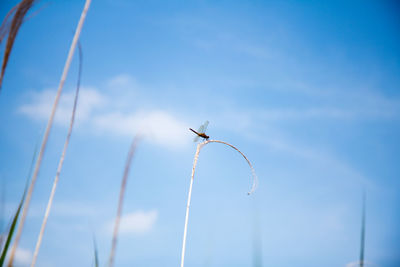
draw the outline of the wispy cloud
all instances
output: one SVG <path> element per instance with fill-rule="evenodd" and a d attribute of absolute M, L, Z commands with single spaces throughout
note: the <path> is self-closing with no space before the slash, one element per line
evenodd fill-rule
<path fill-rule="evenodd" d="M 160 109 L 147 109 L 143 108 L 139 110 L 134 96 L 140 88 L 134 78 L 125 74 L 121 74 L 116 76 L 105 82 L 105 88 L 102 90 L 92 87 L 86 87 L 81 90 L 77 111 L 77 128 L 83 127 L 96 132 L 96 134 L 105 134 L 120 137 L 122 136 L 131 137 L 136 134 L 141 134 L 149 141 L 157 145 L 173 148 L 180 147 L 189 143 L 189 138 L 187 134 L 188 125 L 170 112 Z M 28 102 L 22 105 L 18 109 L 19 113 L 35 120 L 47 120 L 51 110 L 55 96 L 55 90 L 46 89 L 42 91 L 29 93 Z M 65 92 L 62 96 L 56 113 L 55 122 L 59 125 L 67 127 L 70 119 L 74 96 L 74 92 Z"/>
<path fill-rule="evenodd" d="M 234 125 L 233 130 L 240 128 L 239 131 L 243 132 L 248 131 L 249 127 L 257 129 L 263 128 L 264 130 L 275 127 L 281 123 L 285 123 L 289 128 L 292 122 L 297 123 L 300 121 L 307 127 L 307 123 L 313 123 L 323 121 L 327 123 L 341 123 L 345 121 L 357 121 L 361 122 L 370 121 L 387 121 L 400 120 L 400 98 L 387 96 L 377 91 L 369 90 L 352 90 L 347 91 L 342 89 L 318 90 L 312 86 L 308 87 L 296 88 L 292 91 L 288 88 L 265 93 L 272 99 L 276 99 L 278 102 L 283 100 L 280 94 L 291 95 L 287 99 L 283 99 L 284 104 L 272 104 L 269 106 L 262 104 L 262 106 L 253 105 L 252 107 L 243 108 L 240 104 L 225 103 L 219 112 L 217 116 L 214 116 L 214 121 L 218 120 L 221 124 Z"/>
<path fill-rule="evenodd" d="M 265 41 L 269 39 L 264 36 L 260 38 L 260 37 L 249 36 L 248 31 L 243 31 L 238 28 L 232 29 L 227 27 L 220 23 L 219 18 L 192 16 L 188 17 L 184 15 L 169 21 L 172 27 L 181 32 L 179 33 L 196 47 L 202 50 L 220 52 L 226 53 L 227 50 L 234 54 L 248 57 L 252 59 L 257 59 L 266 60 L 276 58 L 277 51 Z"/>
<path fill-rule="evenodd" d="M 396 119 L 400 119 L 400 99 L 387 96 L 377 91 L 369 90 L 348 90 L 329 88 L 329 90 L 305 86 L 301 88 L 295 88 L 293 92 L 289 89 L 285 89 L 287 93 L 292 93 L 298 100 L 296 103 L 286 107 L 282 105 L 278 108 L 266 108 L 249 111 L 253 117 L 257 117 L 262 120 L 274 121 L 281 120 L 312 120 L 316 119 L 339 120 L 351 120 Z"/>
<path fill-rule="evenodd" d="M 15 256 L 14 261 L 15 266 L 30 266 L 31 261 L 33 254 L 30 250 L 22 248 L 17 248 Z M 8 260 L 7 258 L 6 263 Z"/>
<path fill-rule="evenodd" d="M 147 233 L 153 229 L 156 222 L 158 218 L 158 210 L 143 211 L 139 210 L 139 211 L 132 212 L 125 215 L 121 217 L 120 232 L 122 234 L 143 234 Z M 109 233 L 113 233 L 112 232 L 114 225 L 114 221 L 107 223 L 107 228 Z"/>
<path fill-rule="evenodd" d="M 337 174 L 338 176 L 351 178 L 352 181 L 357 181 L 370 187 L 374 186 L 370 179 L 363 173 L 356 169 L 347 162 L 342 160 L 334 154 L 323 151 L 319 148 L 302 144 L 297 140 L 283 137 L 283 134 L 275 133 L 271 133 L 263 136 L 253 133 L 248 133 L 247 137 L 257 143 L 293 156 L 304 159 L 310 162 L 314 162 L 317 166 L 326 166 L 326 169 L 331 169 L 333 173 Z"/>
<path fill-rule="evenodd" d="M 258 43 L 254 41 L 253 42 L 232 34 L 222 33 L 224 34 L 216 34 L 215 36 L 199 38 L 199 37 L 195 38 L 193 42 L 195 46 L 199 48 L 207 51 L 214 50 L 219 51 L 230 50 L 234 53 L 252 58 L 261 59 L 271 59 L 275 56 L 270 50 L 271 48 L 264 44 Z"/>
<path fill-rule="evenodd" d="M 382 105 L 383 106 L 367 107 L 368 106 L 362 107 L 357 106 L 353 107 L 322 107 L 302 108 L 294 109 L 296 108 L 265 109 L 257 112 L 261 119 L 270 121 L 295 120 L 310 120 L 317 119 L 340 120 L 358 120 L 381 119 L 397 118 L 400 114 L 399 110 L 396 106 Z"/>
<path fill-rule="evenodd" d="M 95 209 L 96 205 L 84 204 L 80 202 L 70 201 L 63 201 L 54 203 L 52 214 L 55 216 L 63 218 L 72 217 L 79 217 L 84 218 L 88 216 L 95 216 L 99 214 L 99 212 L 96 208 Z M 45 210 L 44 209 L 43 205 L 39 204 L 33 204 L 30 209 L 28 217 L 35 219 L 42 219 Z M 6 202 L 4 206 L 4 211 L 6 216 L 2 218 L 5 222 L 6 218 L 11 218 L 15 212 L 15 211 L 18 206 L 18 202 Z"/>
<path fill-rule="evenodd" d="M 181 145 L 186 143 L 187 139 L 186 133 L 188 128 L 186 124 L 180 121 L 167 112 L 159 110 L 154 110 L 150 111 L 141 111 L 130 113 L 113 112 L 94 117 L 93 120 L 95 127 L 103 132 L 108 132 L 117 135 L 125 135 L 132 136 L 135 132 L 145 136 L 154 142 L 161 145 Z"/>
<path fill-rule="evenodd" d="M 57 90 L 50 89 L 46 89 L 38 92 L 31 92 L 29 96 L 29 102 L 22 105 L 18 108 L 18 112 L 36 120 L 47 120 L 51 111 Z M 94 110 L 103 106 L 106 102 L 106 98 L 94 88 L 85 87 L 81 89 L 77 111 L 77 123 L 88 120 Z M 74 92 L 67 92 L 62 95 L 55 117 L 55 122 L 60 125 L 67 126 L 70 120 L 74 97 Z"/>
<path fill-rule="evenodd" d="M 134 89 L 138 87 L 138 83 L 137 82 L 131 75 L 124 73 L 120 74 L 119 74 L 113 77 L 109 80 L 106 83 L 109 88 L 116 89 Z"/>

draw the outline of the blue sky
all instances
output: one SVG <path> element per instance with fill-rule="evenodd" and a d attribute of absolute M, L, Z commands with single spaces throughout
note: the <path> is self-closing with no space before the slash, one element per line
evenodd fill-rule
<path fill-rule="evenodd" d="M 93 262 L 92 236 L 96 236 L 101 264 L 106 264 L 111 244 L 111 232 L 125 160 L 132 137 L 141 130 L 147 137 L 140 143 L 132 165 L 124 208 L 125 216 L 116 253 L 116 266 L 175 266 L 179 265 L 187 195 L 195 147 L 189 127 L 196 128 L 206 120 L 210 121 L 207 133 L 213 138 L 231 143 L 245 153 L 253 164 L 259 179 L 259 186 L 252 196 L 245 195 L 251 185 L 251 173 L 245 161 L 233 150 L 218 144 L 209 144 L 201 152 L 194 184 L 186 253 L 186 266 L 255 266 L 254 261 L 261 261 L 263 266 L 348 266 L 359 258 L 362 190 L 367 192 L 366 259 L 372 266 L 390 267 L 399 265 L 400 221 L 399 139 L 400 129 L 400 64 L 399 5 L 392 1 L 159 1 L 93 0 L 82 32 L 83 62 L 82 90 L 79 101 L 77 119 L 38 260 L 38 266 L 91 266 Z M 85 1 L 40 1 L 32 12 L 39 11 L 23 24 L 13 49 L 0 96 L 0 179 L 5 192 L 3 230 L 16 208 L 23 190 L 35 146 L 41 139 L 72 38 Z M 20 267 L 29 264 L 67 131 L 79 63 L 75 57 L 68 77 L 36 186 L 19 252 Z M 17 1 L 1 1 L 0 8 L 2 18 Z M 254 249 L 255 239 L 261 245 Z"/>

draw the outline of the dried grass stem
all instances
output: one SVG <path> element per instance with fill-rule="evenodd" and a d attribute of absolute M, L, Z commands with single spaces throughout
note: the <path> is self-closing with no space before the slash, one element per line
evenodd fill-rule
<path fill-rule="evenodd" d="M 60 81 L 58 88 L 57 93 L 47 125 L 41 146 L 38 157 L 36 163 L 34 171 L 25 202 L 21 219 L 13 246 L 11 252 L 9 261 L 7 266 L 11 267 L 15 256 L 16 249 L 18 245 L 22 232 L 24 224 L 27 214 L 35 183 L 40 169 L 41 163 L 47 143 L 47 142 L 53 122 L 55 114 L 61 94 L 68 72 L 77 43 L 86 17 L 87 12 L 90 6 L 91 0 L 86 0 L 86 2 L 79 21 L 68 55 Z"/>
<path fill-rule="evenodd" d="M 135 136 L 130 147 L 130 148 L 126 161 L 125 169 L 124 172 L 121 185 L 118 206 L 117 213 L 114 226 L 112 241 L 112 245 L 109 258 L 109 262 L 108 266 L 111 267 L 114 265 L 114 260 L 115 256 L 118 237 L 119 227 L 122 213 L 124 197 L 126 189 L 127 181 L 129 174 L 131 163 L 138 143 L 140 138 L 139 136 Z"/>
<path fill-rule="evenodd" d="M 207 140 L 203 142 L 198 144 L 194 158 L 193 166 L 192 171 L 189 190 L 187 203 L 184 229 L 182 249 L 181 258 L 181 267 L 184 267 L 184 261 L 186 246 L 187 230 L 188 226 L 188 222 L 190 207 L 192 191 L 193 184 L 195 172 L 196 167 L 200 151 L 206 145 L 210 143 L 219 143 L 224 144 L 234 149 L 241 154 L 248 164 L 251 170 L 252 174 L 252 185 L 249 192 L 248 191 L 248 195 L 252 194 L 255 190 L 257 186 L 258 180 L 254 169 L 252 165 L 245 155 L 237 148 L 229 143 L 217 140 Z"/>
<path fill-rule="evenodd" d="M 50 196 L 48 202 L 47 206 L 40 231 L 37 241 L 31 264 L 31 267 L 35 266 L 38 254 L 42 240 L 49 215 L 52 205 L 56 189 L 58 183 L 64 160 L 65 156 L 69 143 L 75 119 L 76 110 L 77 106 L 79 93 L 81 76 L 82 68 L 82 50 L 80 45 L 78 42 L 79 59 L 79 63 L 78 78 L 73 107 L 68 133 L 65 142 L 64 146 L 59 162 L 56 174 Z"/>
<path fill-rule="evenodd" d="M 2 82 L 4 75 L 8 62 L 15 39 L 20 28 L 22 24 L 26 14 L 33 5 L 35 1 L 33 0 L 23 0 L 11 9 L 8 13 L 3 21 L 2 25 L 0 28 L 0 43 L 8 32 L 8 37 L 3 59 L 0 76 L 0 91 L 1 89 Z M 7 20 L 12 16 L 12 20 L 11 23 Z"/>

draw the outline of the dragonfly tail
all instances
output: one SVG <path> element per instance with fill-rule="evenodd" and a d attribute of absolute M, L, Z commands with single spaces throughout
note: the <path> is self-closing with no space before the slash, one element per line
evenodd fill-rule
<path fill-rule="evenodd" d="M 198 132 L 197 132 L 191 128 L 188 129 L 190 130 L 196 134 L 198 135 Z"/>

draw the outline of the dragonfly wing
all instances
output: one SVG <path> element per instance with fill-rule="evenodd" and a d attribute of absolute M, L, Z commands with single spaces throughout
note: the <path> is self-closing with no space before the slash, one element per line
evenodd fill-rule
<path fill-rule="evenodd" d="M 198 131 L 198 133 L 205 133 L 206 130 L 209 123 L 209 121 L 205 121 L 199 128 Z"/>
<path fill-rule="evenodd" d="M 199 133 L 203 133 L 204 129 L 204 125 L 205 124 L 201 125 L 197 131 Z"/>
<path fill-rule="evenodd" d="M 203 127 L 203 132 L 201 133 L 205 133 L 207 129 L 209 122 L 208 120 L 204 122 L 206 123 L 203 124 L 204 129 Z"/>
<path fill-rule="evenodd" d="M 193 141 L 196 142 L 198 141 L 200 136 L 196 135 Z"/>

